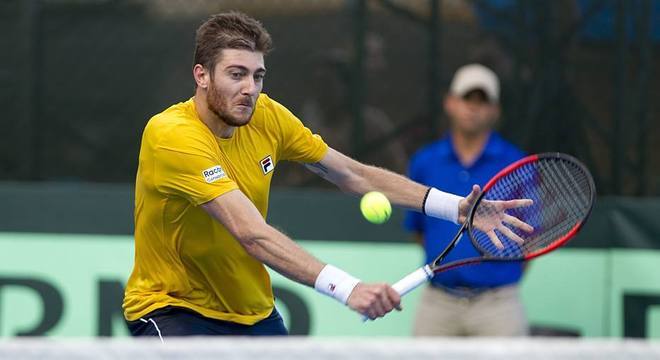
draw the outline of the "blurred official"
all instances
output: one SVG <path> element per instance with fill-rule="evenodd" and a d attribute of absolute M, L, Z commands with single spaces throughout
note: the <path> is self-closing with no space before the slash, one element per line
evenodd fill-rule
<path fill-rule="evenodd" d="M 479 64 L 471 64 L 462 67 L 455 73 L 449 91 L 444 100 L 444 109 L 449 119 L 449 132 L 440 139 L 422 148 L 412 157 L 409 167 L 410 179 L 455 194 L 468 194 L 474 183 L 483 185 L 500 170 L 524 155 L 522 151 L 504 139 L 493 129 L 500 115 L 499 95 L 500 91 L 499 80 L 493 71 Z M 528 326 L 519 295 L 518 284 L 523 272 L 523 263 L 484 263 L 476 265 L 466 266 L 441 273 L 435 276 L 423 292 L 414 327 L 414 335 L 419 336 L 509 336 L 524 335 L 528 333 Z M 415 235 L 417 241 L 424 247 L 427 262 L 433 260 L 452 239 L 458 229 L 458 225 L 423 216 L 418 213 L 408 212 L 405 221 L 405 227 Z M 476 251 L 468 240 L 463 239 L 445 261 L 476 256 Z"/>

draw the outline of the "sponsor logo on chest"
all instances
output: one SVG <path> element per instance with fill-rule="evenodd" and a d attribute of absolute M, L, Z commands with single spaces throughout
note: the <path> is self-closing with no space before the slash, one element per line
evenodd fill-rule
<path fill-rule="evenodd" d="M 264 159 L 260 160 L 260 166 L 264 175 L 266 175 L 274 170 L 274 164 L 272 160 L 271 155 L 267 155 Z"/>

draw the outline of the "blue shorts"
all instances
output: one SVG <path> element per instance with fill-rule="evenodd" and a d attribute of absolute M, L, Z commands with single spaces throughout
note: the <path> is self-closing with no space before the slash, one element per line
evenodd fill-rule
<path fill-rule="evenodd" d="M 281 336 L 289 335 L 282 318 L 275 308 L 268 317 L 252 325 L 246 325 L 204 317 L 198 313 L 186 308 L 168 306 L 152 312 L 135 321 L 126 321 L 130 332 L 134 336 L 158 336 L 162 339 L 169 336 L 196 336 L 213 335 L 218 336 L 227 335 L 250 336 Z"/>

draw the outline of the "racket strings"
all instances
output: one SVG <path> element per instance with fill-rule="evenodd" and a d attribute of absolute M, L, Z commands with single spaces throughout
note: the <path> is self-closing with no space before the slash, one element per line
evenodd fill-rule
<path fill-rule="evenodd" d="M 593 189 L 589 174 L 576 164 L 564 158 L 541 158 L 537 161 L 525 164 L 499 179 L 487 191 L 482 200 L 475 210 L 471 234 L 476 246 L 487 255 L 498 258 L 517 259 L 545 248 L 560 240 L 588 215 L 590 208 Z M 491 203 L 500 200 L 511 200 L 515 199 L 533 199 L 534 205 L 506 210 L 506 213 L 534 226 L 534 232 L 528 233 L 504 221 L 503 226 L 525 241 L 521 245 L 505 234 L 506 230 L 500 230 L 497 225 L 502 224 L 502 219 L 497 219 L 498 209 Z M 477 229 L 479 220 L 494 219 L 492 230 L 505 247 L 500 248 L 496 246 L 486 232 Z"/>
<path fill-rule="evenodd" d="M 585 204 L 584 190 L 583 186 L 574 186 L 574 184 L 581 182 L 588 185 L 588 180 L 586 176 L 576 176 L 576 174 L 584 175 L 576 165 L 565 161 L 547 161 L 539 163 L 536 170 L 541 174 L 541 179 L 548 179 L 538 182 L 545 195 L 541 204 L 544 208 L 537 214 L 543 214 L 543 220 L 540 224 L 540 228 L 535 231 L 536 236 L 532 237 L 525 242 L 526 253 L 530 253 L 546 246 L 558 240 L 575 226 L 576 222 L 583 218 L 588 211 L 588 207 L 581 207 L 580 204 Z M 586 182 L 577 179 L 587 180 Z M 567 165 L 571 166 L 570 170 Z"/>
<path fill-rule="evenodd" d="M 587 207 L 580 208 L 579 204 L 587 202 L 579 200 L 584 188 L 580 186 L 574 187 L 570 181 L 578 178 L 587 179 L 587 176 L 576 177 L 575 174 L 584 175 L 576 165 L 556 158 L 555 161 L 548 161 L 536 163 L 535 170 L 541 174 L 539 183 L 544 196 L 539 205 L 543 206 L 537 214 L 544 214 L 538 225 L 538 231 L 525 242 L 524 246 L 525 253 L 530 253 L 546 246 L 559 239 L 573 228 L 578 220 L 583 218 L 588 211 Z M 566 164 L 571 165 L 571 169 L 566 168 Z M 588 182 L 581 181 L 588 185 Z"/>
<path fill-rule="evenodd" d="M 528 253 L 532 252 L 548 245 L 548 241 L 559 240 L 562 236 L 570 231 L 576 223 L 576 219 L 581 219 L 585 213 L 586 208 L 581 208 L 580 204 L 585 202 L 579 199 L 581 191 L 571 191 L 571 189 L 583 189 L 582 186 L 575 187 L 567 182 L 567 180 L 575 180 L 572 182 L 577 183 L 572 171 L 566 168 L 562 169 L 559 168 L 559 162 L 548 162 L 548 170 L 541 167 L 539 169 L 549 180 L 541 183 L 541 184 L 548 197 L 542 203 L 545 207 L 545 218 L 554 221 L 551 223 L 547 221 L 543 225 L 548 228 L 540 228 L 538 234 L 543 235 L 532 238 L 525 245 L 528 249 Z M 572 197 L 577 196 L 578 202 Z"/>
<path fill-rule="evenodd" d="M 561 182 L 562 186 L 561 189 L 557 189 L 557 193 L 561 195 L 561 205 L 572 212 L 572 219 L 581 219 L 588 213 L 590 201 L 589 198 L 589 180 L 588 175 L 580 171 L 582 170 L 574 164 L 563 162 L 551 162 L 550 165 L 555 167 L 556 172 L 548 171 L 549 176 L 552 177 L 552 184 Z M 570 170 L 567 165 L 571 166 Z M 583 176 L 576 176 L 576 174 L 581 175 Z"/>

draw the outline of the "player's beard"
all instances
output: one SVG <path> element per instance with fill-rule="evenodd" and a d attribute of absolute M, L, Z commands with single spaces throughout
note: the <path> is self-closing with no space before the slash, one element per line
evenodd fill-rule
<path fill-rule="evenodd" d="M 254 112 L 255 107 L 252 104 L 252 109 L 249 115 L 242 119 L 232 115 L 229 108 L 228 110 L 229 99 L 228 99 L 217 91 L 213 83 L 211 83 L 207 92 L 207 97 L 206 97 L 208 109 L 216 115 L 217 117 L 228 125 L 238 127 L 248 124 Z"/>

